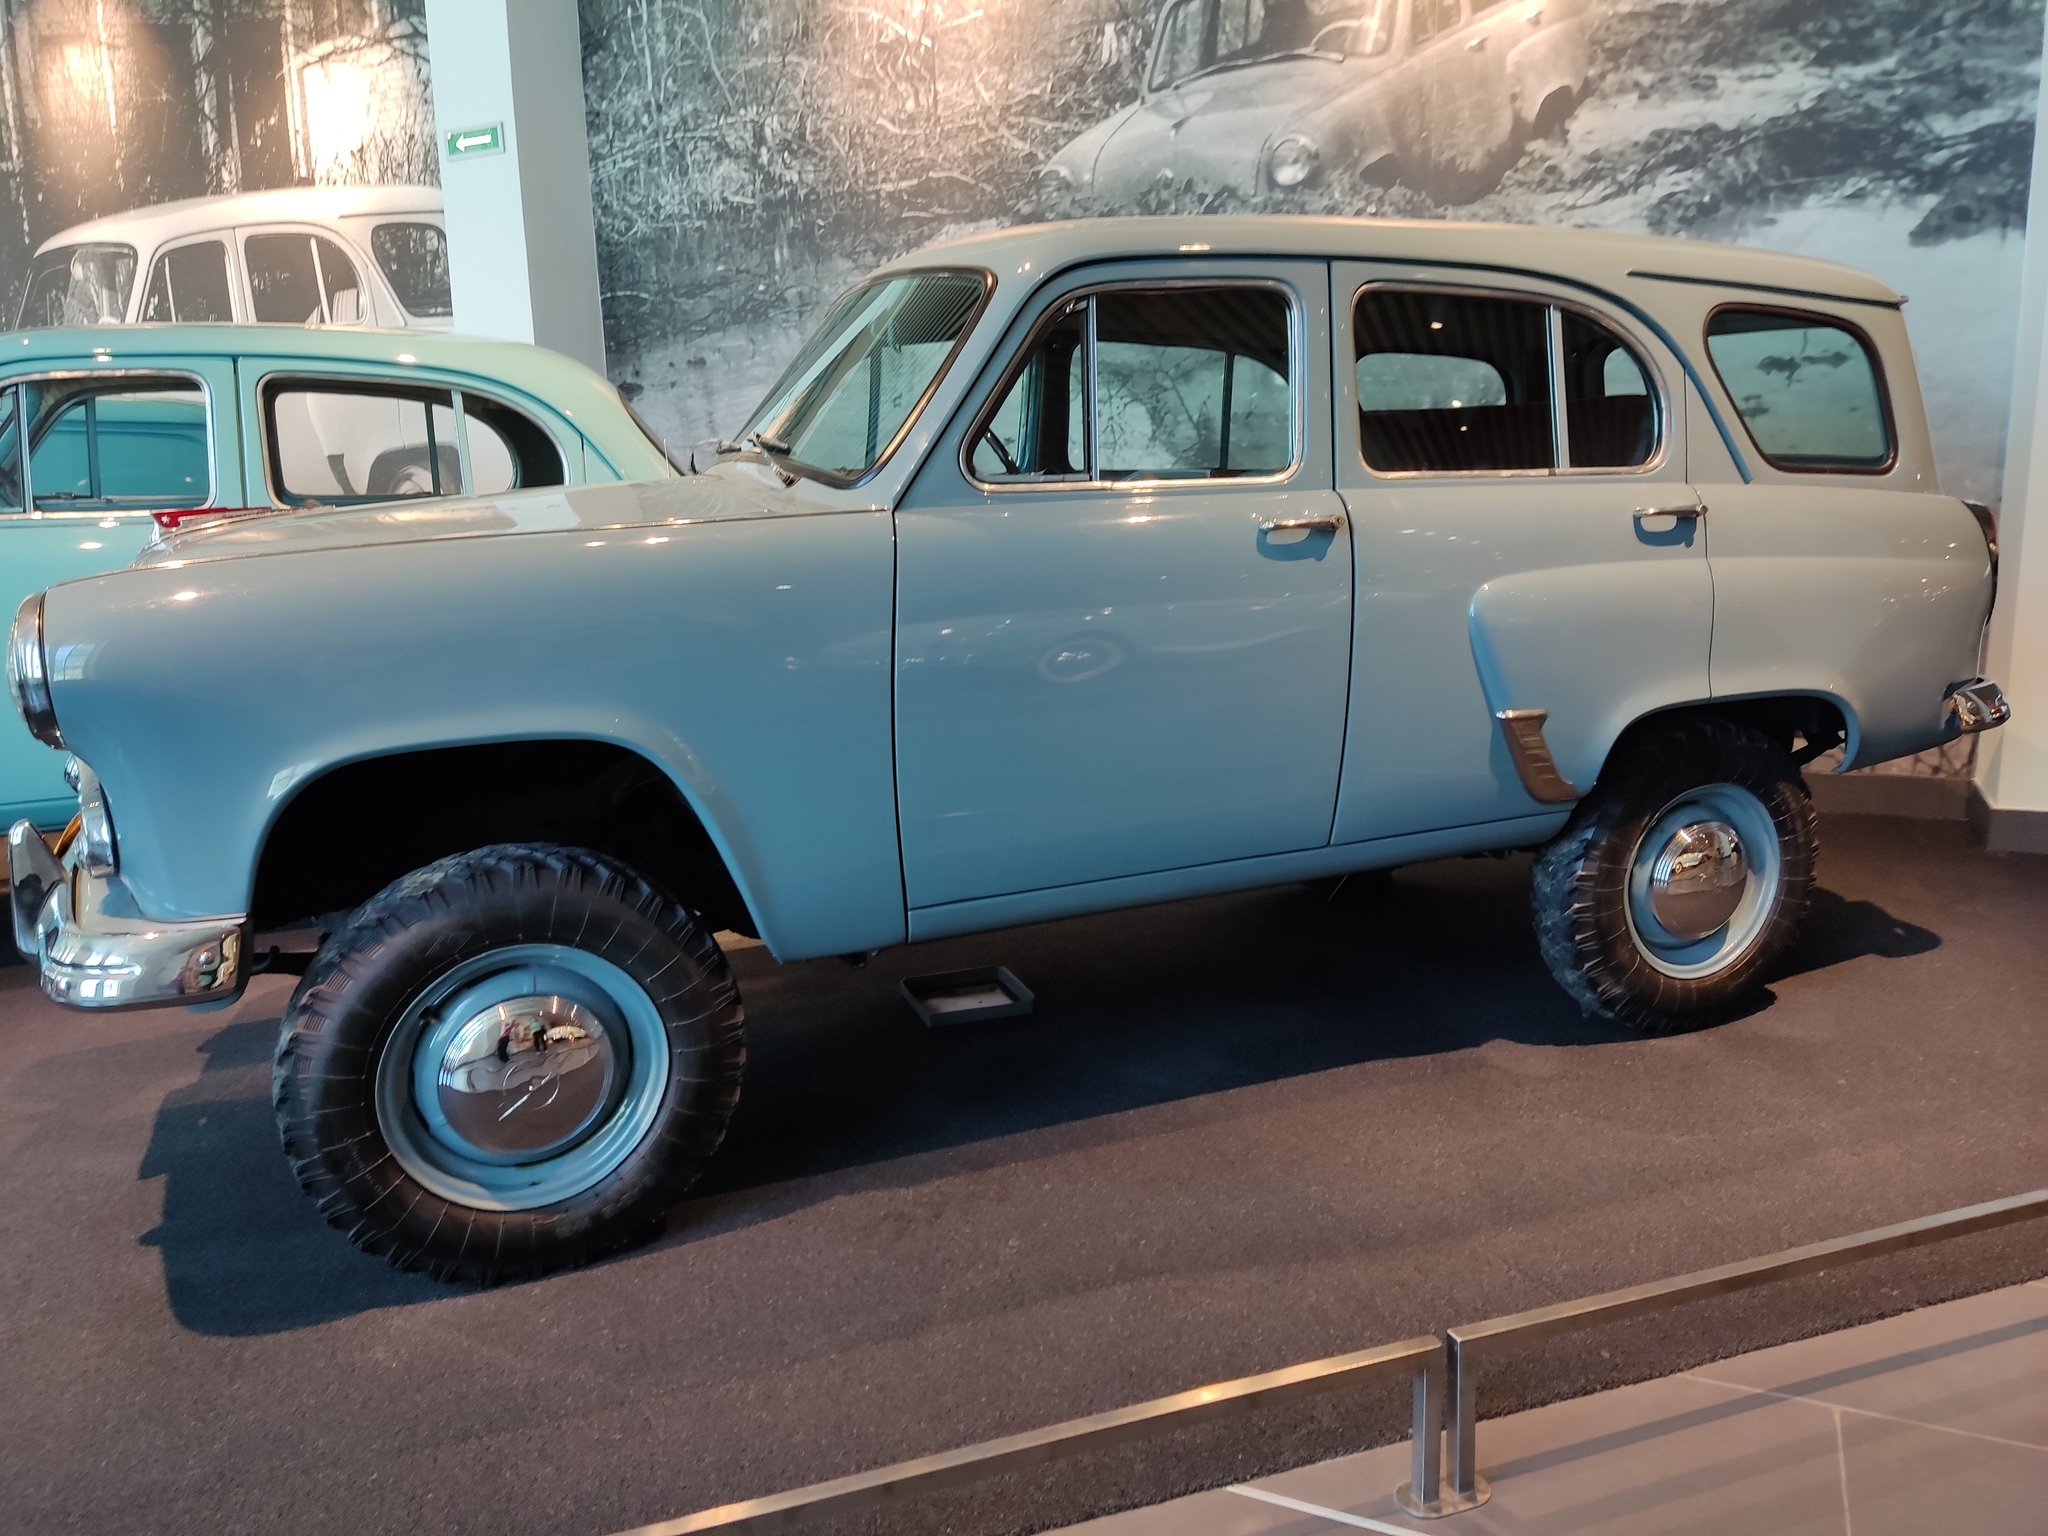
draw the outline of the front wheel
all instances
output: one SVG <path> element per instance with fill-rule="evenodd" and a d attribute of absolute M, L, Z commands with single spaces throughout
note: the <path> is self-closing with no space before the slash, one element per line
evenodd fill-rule
<path fill-rule="evenodd" d="M 1738 1005 L 1797 934 L 1809 904 L 1819 844 L 1810 798 L 1787 749 L 1758 730 L 1726 720 L 1703 717 L 1655 729 L 1624 746 L 1558 838 L 1538 855 L 1532 882 L 1535 928 L 1542 954 L 1555 979 L 1587 1012 L 1646 1033 L 1665 1033 L 1712 1022 Z"/>
<path fill-rule="evenodd" d="M 737 1096 L 744 1055 L 739 994 L 717 945 L 688 912 L 612 861 L 580 849 L 506 844 L 445 860 L 404 878 L 361 908 L 315 959 L 284 1017 L 274 1072 L 274 1099 L 284 1147 L 302 1186 L 355 1244 L 402 1268 L 486 1283 L 525 1278 L 584 1263 L 650 1235 L 720 1142 Z"/>

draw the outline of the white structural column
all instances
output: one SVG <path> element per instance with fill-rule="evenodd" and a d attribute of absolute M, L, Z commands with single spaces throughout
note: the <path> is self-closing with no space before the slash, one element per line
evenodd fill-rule
<path fill-rule="evenodd" d="M 529 342 L 561 351 L 603 373 L 605 367 L 576 0 L 427 0 L 430 61 L 453 292 L 455 329 L 463 333 Z"/>
<path fill-rule="evenodd" d="M 1987 674 L 2002 683 L 2015 712 L 2011 723 L 1980 738 L 1976 776 L 1983 803 L 1975 809 L 1993 850 L 2048 852 L 2048 133 L 2048 71 L 2044 71 L 2031 178 L 2021 306 L 2000 513 L 2001 574 L 1986 656 Z"/>

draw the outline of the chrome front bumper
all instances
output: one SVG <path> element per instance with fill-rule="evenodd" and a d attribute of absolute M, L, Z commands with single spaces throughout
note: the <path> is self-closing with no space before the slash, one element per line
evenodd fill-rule
<path fill-rule="evenodd" d="M 2001 726 L 2009 721 L 2012 711 L 1998 683 L 1989 679 L 1979 677 L 1952 684 L 1944 705 L 1945 714 L 1952 720 L 1952 734 L 1971 734 Z"/>
<path fill-rule="evenodd" d="M 216 1002 L 237 997 L 245 982 L 245 921 L 240 915 L 169 924 L 109 909 L 132 904 L 116 881 L 61 865 L 30 821 L 15 823 L 7 839 L 14 940 L 23 954 L 39 964 L 43 992 L 55 1002 L 83 1009 L 123 1009 Z"/>

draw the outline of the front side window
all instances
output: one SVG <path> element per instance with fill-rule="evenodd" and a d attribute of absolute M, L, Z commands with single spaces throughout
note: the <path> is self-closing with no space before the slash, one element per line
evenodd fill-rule
<path fill-rule="evenodd" d="M 333 240 L 307 233 L 253 234 L 244 239 L 244 255 L 249 275 L 253 313 L 257 322 L 300 325 L 360 325 L 369 318 L 360 280 L 352 261 Z"/>
<path fill-rule="evenodd" d="M 989 285 L 981 273 L 945 272 L 882 279 L 863 285 L 841 299 L 764 400 L 742 432 L 742 441 L 831 478 L 851 483 L 878 465 L 901 437 L 945 370 L 982 304 Z"/>
<path fill-rule="evenodd" d="M 1647 465 L 1657 453 L 1659 419 L 1649 371 L 1639 354 L 1614 330 L 1590 316 L 1539 300 L 1374 287 L 1361 292 L 1353 315 L 1361 453 L 1369 467 L 1382 473 L 1466 473 L 1631 468 Z"/>
<path fill-rule="evenodd" d="M 1892 463 L 1892 442 L 1882 380 L 1866 340 L 1843 324 L 1819 316 L 1765 309 L 1722 308 L 1709 317 L 1706 343 L 1714 366 L 1760 452 L 1776 467 L 1808 471 L 1882 472 Z"/>
<path fill-rule="evenodd" d="M 29 381 L 6 390 L 0 413 L 0 510 L 20 512 L 27 503 L 40 512 L 115 512 L 198 507 L 212 500 L 207 413 L 204 391 L 187 378 L 132 378 Z M 24 435 L 28 446 L 26 485 L 21 464 Z"/>
<path fill-rule="evenodd" d="M 1296 407 L 1290 302 L 1283 292 L 1265 285 L 1113 290 L 1069 303 L 1043 328 L 974 438 L 968 460 L 975 478 L 989 482 L 1063 478 L 1099 481 L 1224 479 L 1285 474 L 1294 462 Z"/>
<path fill-rule="evenodd" d="M 403 308 L 412 316 L 437 318 L 452 316 L 452 295 L 446 238 L 441 226 L 425 222 L 401 221 L 375 224 L 371 232 L 371 252 Z"/>
<path fill-rule="evenodd" d="M 273 487 L 286 505 L 350 505 L 384 500 L 461 494 L 460 455 L 452 396 L 448 390 L 335 386 L 293 383 L 271 386 L 266 393 Z"/>
<path fill-rule="evenodd" d="M 89 243 L 55 248 L 32 259 L 18 324 L 20 329 L 118 324 L 125 320 L 137 263 L 136 249 L 125 244 Z"/>
<path fill-rule="evenodd" d="M 233 316 L 226 244 L 211 239 L 178 247 L 156 258 L 144 295 L 138 319 L 144 322 L 232 322 Z"/>

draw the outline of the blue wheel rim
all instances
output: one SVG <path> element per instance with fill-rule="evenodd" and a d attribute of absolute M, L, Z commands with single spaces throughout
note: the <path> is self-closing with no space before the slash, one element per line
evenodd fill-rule
<path fill-rule="evenodd" d="M 374 1099 L 380 1130 L 393 1156 L 413 1179 L 437 1196 L 465 1207 L 490 1211 L 529 1210 L 555 1204 L 591 1189 L 621 1166 L 651 1130 L 669 1085 L 670 1054 L 666 1028 L 649 995 L 618 966 L 585 951 L 553 943 L 503 947 L 464 961 L 437 978 L 404 1010 L 378 1059 Z M 610 1068 L 599 1102 L 571 1132 L 525 1154 L 473 1144 L 451 1125 L 433 1089 L 452 1043 L 465 1024 L 499 1004 L 539 991 L 573 1002 L 579 1017 L 599 1028 Z"/>

